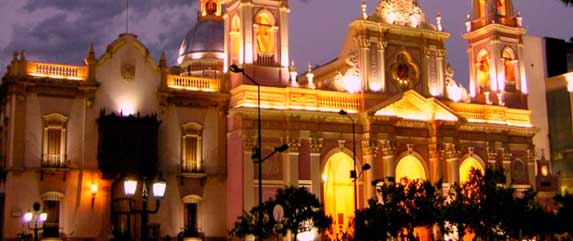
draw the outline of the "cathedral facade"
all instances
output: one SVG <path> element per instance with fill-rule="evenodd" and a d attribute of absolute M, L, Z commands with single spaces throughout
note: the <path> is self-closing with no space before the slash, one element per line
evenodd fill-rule
<path fill-rule="evenodd" d="M 178 53 L 176 66 L 168 66 L 165 54 L 155 61 L 135 34 L 121 34 L 99 57 L 89 48 L 83 65 L 68 65 L 28 60 L 24 52 L 14 54 L 0 89 L 0 150 L 3 163 L 0 200 L 2 236 L 11 240 L 26 231 L 21 218 L 38 201 L 47 215 L 43 236 L 67 239 L 107 240 L 114 237 L 140 239 L 140 217 L 129 210 L 141 208 L 141 183 L 136 192 L 135 200 L 125 198 L 123 182 L 127 177 L 147 181 L 160 177 L 168 182 L 162 201 L 148 200 L 152 210 L 159 201 L 158 212 L 149 216 L 148 236 L 155 240 L 165 236 L 175 237 L 183 231 L 191 236 L 214 240 L 226 239 L 236 217 L 257 204 L 259 184 L 264 199 L 272 196 L 277 188 L 287 185 L 305 186 L 318 197 L 333 220 L 333 232 L 343 232 L 357 207 L 361 209 L 374 194 L 373 181 L 409 179 L 442 180 L 446 190 L 453 182 L 465 182 L 471 168 L 504 167 L 509 184 L 519 189 L 537 188 L 540 178 L 551 178 L 549 163 L 535 161 L 534 131 L 527 105 L 527 79 L 522 61 L 525 31 L 509 0 L 473 0 L 472 11 L 466 22 L 470 73 L 469 92 L 456 82 L 446 58 L 445 43 L 450 35 L 444 31 L 439 16 L 430 22 L 415 0 L 380 0 L 374 12 L 368 14 L 363 1 L 361 16 L 350 23 L 346 39 L 336 60 L 298 74 L 289 57 L 289 0 L 201 0 L 197 23 L 185 38 Z M 273 155 L 262 163 L 261 173 L 252 158 L 257 147 L 264 157 L 283 144 L 290 146 L 287 151 Z M 245 74 L 230 72 L 230 65 L 237 65 Z M 261 137 L 258 141 L 258 111 L 260 107 Z"/>

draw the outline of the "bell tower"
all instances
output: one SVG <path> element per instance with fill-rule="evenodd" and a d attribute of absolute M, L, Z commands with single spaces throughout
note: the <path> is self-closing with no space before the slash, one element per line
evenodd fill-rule
<path fill-rule="evenodd" d="M 513 0 L 472 0 L 472 13 L 467 15 L 466 28 L 467 32 L 463 36 L 468 42 L 468 48 L 470 91 L 470 95 L 475 102 L 487 104 L 500 105 L 515 108 L 527 108 L 526 98 L 527 90 L 525 71 L 523 60 L 524 47 L 523 40 L 526 30 L 522 25 L 522 20 L 518 13 L 513 11 Z"/>
<path fill-rule="evenodd" d="M 237 64 L 252 76 L 258 80 L 262 85 L 279 86 L 287 86 L 289 83 L 289 66 L 290 62 L 289 58 L 288 35 L 288 15 L 290 11 L 288 4 L 288 0 L 224 0 L 226 8 L 225 19 L 225 48 L 226 52 L 225 61 L 225 73 L 228 69 L 228 65 Z M 243 82 L 242 77 L 231 75 L 232 87 L 239 85 Z"/>

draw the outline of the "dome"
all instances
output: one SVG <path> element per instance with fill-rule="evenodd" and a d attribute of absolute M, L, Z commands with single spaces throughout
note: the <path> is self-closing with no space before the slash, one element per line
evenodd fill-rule
<path fill-rule="evenodd" d="M 217 52 L 224 53 L 224 22 L 219 20 L 206 19 L 198 21 L 192 29 L 188 32 L 180 47 L 179 54 L 178 63 L 182 63 L 184 60 L 201 59 L 201 57 L 191 58 L 190 54 L 201 52 Z"/>

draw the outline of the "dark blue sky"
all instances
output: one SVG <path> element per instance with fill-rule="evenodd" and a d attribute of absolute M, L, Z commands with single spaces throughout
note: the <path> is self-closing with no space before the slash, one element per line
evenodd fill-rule
<path fill-rule="evenodd" d="M 23 49 L 28 53 L 28 59 L 50 62 L 81 64 L 89 43 L 93 42 L 98 56 L 102 54 L 106 46 L 121 33 L 125 31 L 125 1 L 121 0 L 0 0 L 0 65 L 3 73 L 13 51 Z M 360 0 L 290 0 L 290 50 L 299 72 L 303 72 L 307 63 L 322 64 L 337 56 L 347 32 L 347 25 L 360 14 Z M 171 64 L 175 62 L 177 51 L 182 39 L 195 22 L 198 5 L 198 0 L 130 0 L 130 32 L 136 33 L 157 60 L 161 51 L 165 51 Z M 456 69 L 456 79 L 467 86 L 467 71 L 466 44 L 461 35 L 464 30 L 465 15 L 469 12 L 470 0 L 419 0 L 428 20 L 432 22 L 437 12 L 441 12 L 444 28 L 452 34 L 447 46 L 448 50 L 447 59 Z M 573 35 L 573 8 L 566 8 L 557 0 L 516 0 L 515 5 L 523 17 L 530 34 L 568 39 Z M 367 0 L 369 14 L 374 10 L 379 0 Z"/>

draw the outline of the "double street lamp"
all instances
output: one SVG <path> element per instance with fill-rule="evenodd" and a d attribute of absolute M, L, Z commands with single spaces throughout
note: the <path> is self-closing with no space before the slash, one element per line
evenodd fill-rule
<path fill-rule="evenodd" d="M 354 187 L 354 207 L 355 213 L 358 208 L 357 201 L 357 180 L 363 173 L 363 172 L 368 170 L 372 167 L 367 163 L 365 163 L 362 167 L 360 173 L 357 173 L 357 169 L 356 168 L 357 164 L 356 153 L 355 124 L 355 120 L 348 113 L 348 112 L 344 110 L 339 110 L 339 114 L 347 117 L 351 120 L 352 124 L 352 128 L 353 150 L 353 170 L 350 171 L 350 177 L 353 181 Z"/>
<path fill-rule="evenodd" d="M 148 207 L 148 197 L 149 197 L 147 180 L 143 177 L 142 184 L 142 200 L 141 209 L 137 209 L 134 205 L 135 200 L 131 198 L 135 194 L 138 184 L 138 180 L 131 178 L 126 178 L 124 181 L 124 191 L 126 196 L 130 197 L 129 202 L 129 211 L 122 213 L 133 214 L 137 214 L 141 216 L 141 241 L 147 241 L 148 237 L 148 232 L 147 228 L 148 224 L 149 214 L 154 214 L 158 212 L 160 205 L 160 201 L 163 197 L 166 189 L 166 181 L 160 178 L 154 180 L 151 185 L 152 189 L 152 194 L 156 204 L 154 209 L 150 210 Z"/>
<path fill-rule="evenodd" d="M 258 202 L 260 207 L 262 207 L 262 162 L 266 160 L 276 153 L 280 153 L 285 151 L 290 147 L 286 144 L 274 148 L 273 152 L 272 152 L 263 158 L 262 155 L 262 150 L 261 117 L 261 85 L 254 79 L 246 73 L 245 73 L 244 69 L 239 67 L 235 63 L 229 67 L 230 71 L 234 73 L 240 73 L 250 81 L 257 86 L 257 145 L 254 149 L 253 153 L 252 158 L 258 165 Z M 259 208 L 259 216 L 258 221 L 259 223 L 258 227 L 262 228 L 263 220 L 263 209 Z"/>
<path fill-rule="evenodd" d="M 23 217 L 24 221 L 27 225 L 28 229 L 32 230 L 34 233 L 34 241 L 38 241 L 39 240 L 38 235 L 38 231 L 42 229 L 44 225 L 40 225 L 43 224 L 47 219 L 47 213 L 45 212 L 41 212 L 40 210 L 41 206 L 39 202 L 34 202 L 33 207 L 33 211 L 29 211 L 25 213 Z M 33 223 L 33 226 L 31 226 L 31 223 Z"/>

